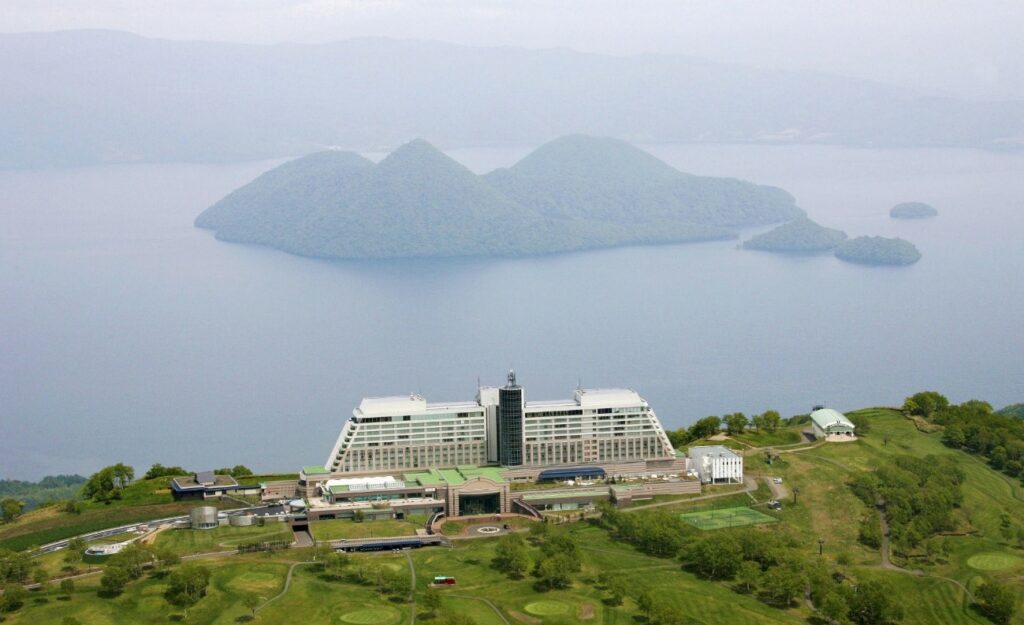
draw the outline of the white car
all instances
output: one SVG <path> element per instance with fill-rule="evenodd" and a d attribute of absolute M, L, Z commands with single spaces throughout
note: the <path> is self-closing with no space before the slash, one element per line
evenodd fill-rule
<path fill-rule="evenodd" d="M 782 484 L 783 481 L 781 477 L 774 477 L 773 480 L 774 484 Z"/>

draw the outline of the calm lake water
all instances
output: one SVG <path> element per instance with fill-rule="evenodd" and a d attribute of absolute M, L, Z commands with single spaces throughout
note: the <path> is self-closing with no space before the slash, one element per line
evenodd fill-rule
<path fill-rule="evenodd" d="M 243 463 L 264 471 L 287 471 L 325 459 L 344 420 L 362 396 L 422 392 L 432 401 L 470 399 L 478 381 L 498 385 L 513 366 L 531 399 L 568 397 L 576 386 L 631 386 L 649 400 L 667 426 L 678 427 L 708 414 L 776 408 L 788 416 L 823 402 L 840 409 L 895 403 L 916 390 L 938 389 L 957 401 L 980 397 L 1000 406 L 1024 400 L 1024 156 L 961 150 L 867 150 L 824 147 L 650 146 L 651 152 L 692 173 L 735 176 L 787 188 L 815 220 L 851 233 L 897 235 L 917 243 L 925 258 L 909 268 L 872 268 L 845 264 L 831 257 L 784 257 L 738 250 L 735 242 L 620 249 L 517 260 L 330 262 L 304 259 L 266 249 L 223 243 L 191 225 L 199 211 L 275 163 L 117 166 L 55 171 L 0 172 L 0 477 L 37 478 L 47 473 L 86 472 L 122 460 L 142 471 L 154 461 L 199 469 Z M 453 156 L 477 171 L 510 164 L 528 149 L 452 150 Z M 929 221 L 893 221 L 887 215 L 890 205 L 905 200 L 929 201 L 942 215 Z"/>

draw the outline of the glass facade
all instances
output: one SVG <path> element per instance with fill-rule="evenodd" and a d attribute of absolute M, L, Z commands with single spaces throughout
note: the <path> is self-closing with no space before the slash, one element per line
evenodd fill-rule
<path fill-rule="evenodd" d="M 497 420 L 498 430 L 498 460 L 500 464 L 507 466 L 518 466 L 523 464 L 523 419 L 524 405 L 523 388 L 517 385 L 511 384 L 499 390 L 499 400 Z"/>

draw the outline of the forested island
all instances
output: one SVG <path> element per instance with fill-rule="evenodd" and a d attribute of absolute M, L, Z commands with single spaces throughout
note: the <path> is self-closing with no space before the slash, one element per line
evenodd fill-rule
<path fill-rule="evenodd" d="M 195 226 L 212 229 L 221 240 L 265 245 L 298 255 L 337 259 L 478 256 L 523 256 L 634 244 L 671 243 L 736 238 L 736 227 L 769 224 L 804 217 L 791 195 L 781 189 L 733 179 L 696 176 L 680 172 L 655 157 L 623 141 L 572 134 L 545 144 L 511 167 L 478 176 L 425 141 L 417 140 L 402 146 L 376 164 L 353 152 L 323 151 L 280 165 L 222 199 L 198 216 Z"/>
<path fill-rule="evenodd" d="M 921 259 L 921 254 L 913 244 L 900 238 L 894 238 L 863 236 L 845 241 L 836 248 L 835 257 L 848 262 L 870 265 L 908 265 L 914 263 Z"/>
<path fill-rule="evenodd" d="M 823 227 L 807 217 L 785 223 L 767 232 L 755 236 L 744 243 L 743 248 L 776 252 L 805 253 L 814 253 L 831 251 L 848 238 L 846 233 L 840 230 Z"/>
<path fill-rule="evenodd" d="M 938 211 L 930 205 L 920 202 L 907 202 L 894 205 L 890 211 L 890 217 L 897 219 L 919 219 L 933 217 L 938 215 Z"/>

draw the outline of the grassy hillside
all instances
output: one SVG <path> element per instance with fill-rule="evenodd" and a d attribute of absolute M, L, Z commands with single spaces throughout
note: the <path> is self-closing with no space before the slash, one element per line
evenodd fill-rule
<path fill-rule="evenodd" d="M 186 514 L 198 503 L 189 501 L 175 502 L 171 495 L 169 476 L 147 480 L 137 480 L 127 487 L 120 498 L 107 503 L 82 500 L 80 513 L 66 512 L 61 506 L 51 506 L 29 512 L 21 516 L 14 523 L 0 525 L 0 548 L 20 550 L 86 533 L 127 524 Z M 246 483 L 255 483 L 269 479 L 294 479 L 294 475 L 256 476 L 242 479 Z M 228 500 L 223 502 L 211 501 L 210 504 L 225 508 L 241 507 L 238 502 Z"/>
<path fill-rule="evenodd" d="M 656 502 L 657 506 L 636 505 L 621 514 L 646 518 L 745 505 L 763 511 L 762 502 L 771 497 L 766 478 L 782 477 L 783 510 L 772 513 L 779 522 L 741 530 L 682 528 L 687 540 L 706 535 L 721 541 L 748 531 L 774 541 L 812 570 L 819 561 L 852 584 L 881 579 L 904 606 L 903 625 L 984 625 L 989 622 L 969 606 L 964 587 L 971 593 L 987 580 L 1000 580 L 1014 588 L 1018 609 L 1013 625 L 1024 625 L 1024 554 L 1016 531 L 1024 521 L 1024 488 L 968 454 L 943 446 L 940 432 L 923 432 L 896 410 L 877 408 L 851 413 L 869 419 L 871 432 L 856 442 L 779 448 L 780 458 L 767 467 L 762 451 L 752 450 L 746 457 L 747 474 L 760 482 L 757 491 L 708 500 Z M 579 625 L 645 623 L 635 593 L 644 588 L 669 602 L 681 623 L 755 625 L 817 622 L 809 605 L 801 599 L 782 609 L 739 590 L 735 581 L 708 581 L 681 567 L 679 558 L 648 556 L 592 523 L 575 523 L 563 526 L 579 544 L 582 568 L 567 589 L 543 591 L 529 572 L 523 579 L 510 579 L 491 566 L 498 542 L 494 539 L 457 540 L 451 549 L 427 548 L 406 553 L 354 554 L 349 570 L 385 569 L 410 580 L 415 570 L 418 623 L 438 623 L 423 605 L 429 581 L 435 575 L 456 575 L 457 585 L 442 591 L 442 611 L 462 613 L 478 624 Z M 852 476 L 885 465 L 900 455 L 948 457 L 965 473 L 962 506 L 956 510 L 957 530 L 935 539 L 943 546 L 937 557 L 914 553 L 892 559 L 896 565 L 919 573 L 883 568 L 880 549 L 863 546 L 857 539 L 860 518 L 877 513 L 854 495 L 848 484 Z M 309 625 L 347 623 L 408 623 L 411 607 L 404 590 L 385 598 L 372 584 L 330 580 L 305 563 L 295 567 L 289 591 L 263 607 L 256 620 L 263 622 L 288 622 L 298 613 Z M 96 596 L 96 578 L 82 578 L 69 602 L 38 593 L 18 611 L 8 614 L 6 623 L 48 623 L 70 614 L 84 623 L 160 622 L 174 612 L 161 597 L 167 581 L 156 575 L 131 583 L 124 594 L 111 600 Z M 310 559 L 311 551 L 291 550 L 279 553 L 203 559 L 214 574 L 208 594 L 189 614 L 191 624 L 231 623 L 248 614 L 242 599 L 250 593 L 268 600 L 283 589 L 290 565 Z M 208 551 L 277 530 L 270 528 L 226 528 L 207 533 L 184 530 L 163 533 L 157 542 L 182 554 Z M 600 574 L 611 571 L 625 575 L 629 589 L 623 605 L 612 605 Z M 380 536 L 396 531 L 396 522 L 340 522 Z M 531 558 L 539 557 L 539 550 L 530 546 Z"/>

